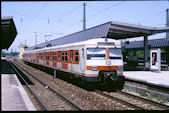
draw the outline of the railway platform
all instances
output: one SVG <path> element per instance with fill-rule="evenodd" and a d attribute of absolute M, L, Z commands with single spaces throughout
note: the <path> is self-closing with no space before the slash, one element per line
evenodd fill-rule
<path fill-rule="evenodd" d="M 141 82 L 151 85 L 162 87 L 167 88 L 169 89 L 169 71 L 154 72 L 150 71 L 124 71 L 123 74 L 127 80 L 138 81 L 136 82 Z"/>
<path fill-rule="evenodd" d="M 1 110 L 4 111 L 35 111 L 36 109 L 28 96 L 25 90 L 21 84 L 19 80 L 14 72 L 10 67 L 8 62 L 4 60 L 2 60 L 1 63 Z"/>

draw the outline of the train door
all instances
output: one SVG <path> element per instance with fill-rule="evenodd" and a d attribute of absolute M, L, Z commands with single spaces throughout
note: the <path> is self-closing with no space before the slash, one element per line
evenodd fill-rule
<path fill-rule="evenodd" d="M 72 72 L 73 70 L 73 50 L 70 50 L 70 68 Z"/>
<path fill-rule="evenodd" d="M 61 51 L 58 51 L 58 67 L 60 70 L 61 66 Z"/>
<path fill-rule="evenodd" d="M 82 48 L 81 63 L 81 70 L 84 74 L 85 63 L 84 54 L 84 48 Z"/>

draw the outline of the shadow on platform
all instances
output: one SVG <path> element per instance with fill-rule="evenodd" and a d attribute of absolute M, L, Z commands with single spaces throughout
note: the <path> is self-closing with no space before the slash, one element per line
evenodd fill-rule
<path fill-rule="evenodd" d="M 12 69 L 11 68 L 10 64 L 8 64 L 10 63 L 5 60 L 1 60 L 1 74 L 15 74 L 14 70 Z"/>

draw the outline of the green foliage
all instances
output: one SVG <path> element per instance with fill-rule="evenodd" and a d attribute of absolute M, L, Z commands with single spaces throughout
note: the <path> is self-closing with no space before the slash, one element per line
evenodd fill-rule
<path fill-rule="evenodd" d="M 2 52 L 2 55 L 3 57 L 8 56 L 18 56 L 20 54 L 17 52 L 12 52 L 8 53 Z"/>

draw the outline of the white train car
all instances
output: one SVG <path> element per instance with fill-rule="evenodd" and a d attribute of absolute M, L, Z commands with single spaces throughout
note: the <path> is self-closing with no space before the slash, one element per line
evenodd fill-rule
<path fill-rule="evenodd" d="M 88 83 L 96 83 L 104 87 L 105 85 L 109 84 L 109 88 L 110 87 L 118 89 L 122 89 L 124 84 L 123 67 L 123 63 L 121 45 L 119 41 L 113 39 L 103 38 L 98 38 L 96 39 L 92 39 L 75 43 L 68 44 L 56 46 L 45 48 L 33 50 L 25 51 L 23 55 L 23 60 L 26 62 L 45 66 L 46 67 L 51 68 L 55 70 L 67 73 L 67 77 L 70 73 L 70 75 L 76 78 L 80 78 L 83 82 L 84 81 Z"/>

